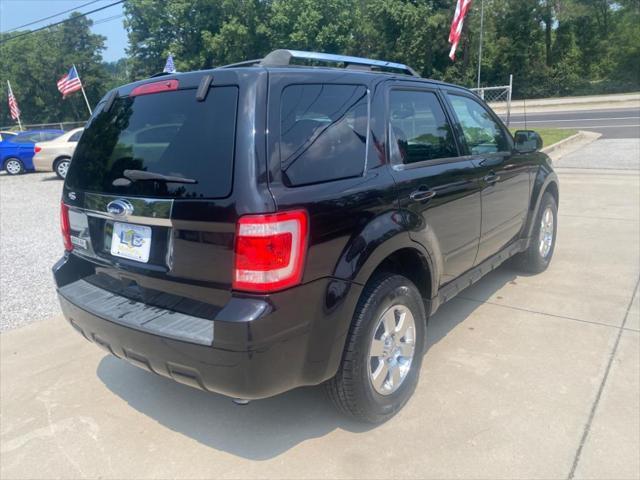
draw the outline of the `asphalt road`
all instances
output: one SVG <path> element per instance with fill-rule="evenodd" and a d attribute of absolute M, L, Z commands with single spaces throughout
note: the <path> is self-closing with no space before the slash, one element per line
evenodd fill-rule
<path fill-rule="evenodd" d="M 530 113 L 526 115 L 526 125 L 528 129 L 545 128 L 562 128 L 595 131 L 601 133 L 603 138 L 619 139 L 624 138 L 640 138 L 640 108 L 625 108 L 624 109 L 563 111 L 540 113 Z M 525 116 L 521 114 L 515 114 L 511 116 L 510 128 L 525 128 Z"/>

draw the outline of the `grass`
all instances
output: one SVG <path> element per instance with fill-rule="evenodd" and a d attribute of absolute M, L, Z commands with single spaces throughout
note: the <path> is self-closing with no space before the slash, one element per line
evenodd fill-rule
<path fill-rule="evenodd" d="M 535 127 L 534 129 L 542 138 L 544 147 L 550 146 L 556 143 L 577 133 L 579 130 L 571 129 L 541 128 L 537 129 Z M 511 129 L 512 134 L 518 129 Z"/>

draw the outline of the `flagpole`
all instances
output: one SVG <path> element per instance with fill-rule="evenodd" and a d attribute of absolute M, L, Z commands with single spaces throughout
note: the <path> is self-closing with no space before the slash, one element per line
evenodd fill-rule
<path fill-rule="evenodd" d="M 484 8 L 484 0 L 481 0 L 481 4 L 480 35 L 478 61 L 477 85 L 478 90 L 480 88 L 481 72 L 482 51 L 483 37 L 483 30 Z"/>
<path fill-rule="evenodd" d="M 23 131 L 22 125 L 21 124 L 20 115 L 18 114 L 17 118 L 19 126 L 20 131 Z M 8 87 L 8 91 L 11 92 L 12 97 L 13 95 L 12 89 L 10 83 L 10 82 L 11 81 L 7 80 Z M 15 101 L 15 97 L 14 95 L 14 99 Z"/>
<path fill-rule="evenodd" d="M 81 90 L 87 107 L 89 111 L 90 115 L 92 115 L 92 110 L 88 101 L 83 85 L 76 67 L 73 64 L 73 66 L 80 81 Z"/>

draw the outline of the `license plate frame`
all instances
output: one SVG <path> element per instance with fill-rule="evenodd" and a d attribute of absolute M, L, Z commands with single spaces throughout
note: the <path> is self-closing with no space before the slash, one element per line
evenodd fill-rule
<path fill-rule="evenodd" d="M 111 243 L 110 253 L 114 256 L 142 263 L 148 263 L 151 249 L 152 230 L 150 226 L 132 224 L 123 222 L 114 222 Z"/>

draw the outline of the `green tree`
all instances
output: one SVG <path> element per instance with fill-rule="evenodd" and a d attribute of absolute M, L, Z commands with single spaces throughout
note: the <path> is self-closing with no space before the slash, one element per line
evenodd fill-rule
<path fill-rule="evenodd" d="M 94 105 L 104 93 L 104 84 L 107 78 L 105 70 L 101 64 L 105 38 L 89 31 L 93 21 L 74 12 L 70 17 L 72 20 L 61 25 L 13 39 L 11 37 L 27 33 L 22 31 L 0 36 L 0 60 L 2 69 L 1 96 L 6 99 L 6 79 L 10 80 L 21 111 L 23 123 L 39 123 L 84 120 L 89 116 L 81 93 L 74 93 L 63 100 L 57 89 L 56 83 L 75 63 L 90 102 Z M 0 124 L 7 125 L 13 124 L 6 107 L 5 99 L 0 116 Z"/>

